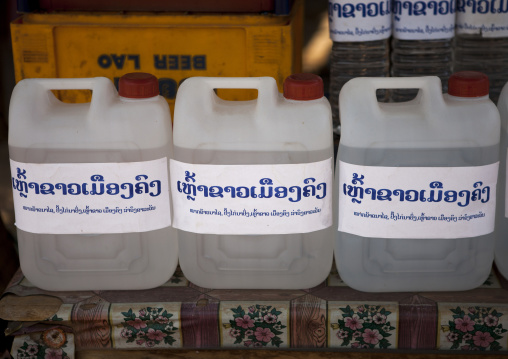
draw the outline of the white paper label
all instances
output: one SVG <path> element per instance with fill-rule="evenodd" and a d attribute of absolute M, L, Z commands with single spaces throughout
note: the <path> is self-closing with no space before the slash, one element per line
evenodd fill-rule
<path fill-rule="evenodd" d="M 391 17 L 390 0 L 353 1 L 351 0 L 335 0 L 329 2 L 329 26 L 331 39 L 336 42 L 356 42 L 380 40 L 386 39 L 391 36 Z"/>
<path fill-rule="evenodd" d="M 503 37 L 508 37 L 508 0 L 476 0 L 472 1 L 468 0 L 457 0 L 457 7 L 456 30 L 457 34 L 476 34 L 486 38 Z"/>
<path fill-rule="evenodd" d="M 475 237 L 491 233 L 494 229 L 497 174 L 499 163 L 489 165 L 472 167 L 383 167 L 354 165 L 340 161 L 339 178 L 339 231 L 366 237 L 383 238 L 456 238 Z"/>
<path fill-rule="evenodd" d="M 11 160 L 11 170 L 16 220 L 16 226 L 22 230 L 33 233 L 64 234 L 115 233 L 143 232 L 169 227 L 171 222 L 167 157 L 156 160 L 126 163 L 89 163 L 45 164 L 21 163 Z"/>
<path fill-rule="evenodd" d="M 433 0 L 421 1 L 397 1 L 393 1 L 393 34 L 395 38 L 403 40 L 419 40 L 442 39 L 449 39 L 453 37 L 455 32 L 455 0 L 445 0 L 437 1 Z"/>
<path fill-rule="evenodd" d="M 174 215 L 173 224 L 175 228 L 191 232 L 205 234 L 275 234 L 306 233 L 323 229 L 332 225 L 332 194 L 333 160 L 331 158 L 323 161 L 303 164 L 255 165 L 209 165 L 184 163 L 174 160 L 170 160 L 171 181 Z"/>

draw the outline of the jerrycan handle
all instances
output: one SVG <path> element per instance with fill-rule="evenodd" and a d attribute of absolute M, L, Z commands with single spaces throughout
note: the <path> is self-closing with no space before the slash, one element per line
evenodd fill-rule
<path fill-rule="evenodd" d="M 207 105 L 211 107 L 216 96 L 213 89 L 258 89 L 258 94 L 256 107 L 261 108 L 268 108 L 275 106 L 278 96 L 278 88 L 275 79 L 271 77 L 237 77 L 233 78 L 229 77 L 203 77 L 197 78 L 194 82 L 192 78 L 187 80 L 182 84 L 192 93 L 193 93 L 204 101 Z"/>
<path fill-rule="evenodd" d="M 60 78 L 46 79 L 42 78 L 38 79 L 34 79 L 43 89 L 48 91 L 55 90 L 92 90 L 92 97 L 90 105 L 89 115 L 93 118 L 93 112 L 100 111 L 116 96 L 117 92 L 112 82 L 107 77 L 97 77 L 95 78 Z"/>
<path fill-rule="evenodd" d="M 347 92 L 347 99 L 341 96 L 341 100 L 345 103 L 350 101 L 363 103 L 367 96 L 367 100 L 376 104 L 377 111 L 382 111 L 381 106 L 382 104 L 377 101 L 376 91 L 382 89 L 419 89 L 417 97 L 418 101 L 412 102 L 412 105 L 417 107 L 438 106 L 444 105 L 444 100 L 442 94 L 442 89 L 441 80 L 436 76 L 425 76 L 423 77 L 398 77 L 376 78 L 356 78 L 350 81 L 344 86 L 343 90 L 346 89 L 345 96 Z"/>

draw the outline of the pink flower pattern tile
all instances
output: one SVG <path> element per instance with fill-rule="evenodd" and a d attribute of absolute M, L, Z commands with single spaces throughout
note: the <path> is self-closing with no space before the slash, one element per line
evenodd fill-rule
<path fill-rule="evenodd" d="M 263 302 L 259 301 L 247 302 L 235 302 L 225 301 L 220 303 L 221 343 L 222 347 L 265 348 L 289 348 L 289 302 Z"/>
<path fill-rule="evenodd" d="M 328 304 L 328 318 L 329 322 L 328 327 L 328 339 L 330 348 L 378 349 L 397 349 L 398 303 L 359 302 L 358 303 L 331 301 Z"/>
<path fill-rule="evenodd" d="M 467 304 L 447 304 L 439 304 L 439 336 L 438 349 L 447 350 L 478 351 L 498 351 L 507 349 L 508 335 L 508 304 L 491 304 L 482 306 Z"/>
<path fill-rule="evenodd" d="M 112 326 L 112 332 L 115 348 L 137 349 L 178 348 L 182 346 L 181 336 L 180 313 L 180 303 L 150 303 L 120 304 L 111 304 L 110 315 L 110 322 Z"/>

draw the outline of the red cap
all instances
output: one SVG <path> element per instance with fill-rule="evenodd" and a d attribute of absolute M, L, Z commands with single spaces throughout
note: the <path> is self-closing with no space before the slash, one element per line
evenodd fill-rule
<path fill-rule="evenodd" d="M 448 94 L 453 96 L 462 97 L 478 97 L 485 96 L 489 94 L 489 81 L 488 76 L 480 72 L 472 71 L 461 71 L 463 72 L 458 72 L 451 75 L 448 82 Z"/>
<path fill-rule="evenodd" d="M 119 80 L 118 86 L 119 88 L 119 95 L 123 97 L 139 99 L 144 98 L 148 98 L 153 97 L 159 95 L 159 89 L 158 80 L 155 76 L 148 73 L 137 72 L 135 73 L 129 73 L 122 76 Z"/>
<path fill-rule="evenodd" d="M 323 82 L 321 78 L 317 75 L 308 73 L 301 73 L 299 74 L 295 74 L 288 76 L 284 82 L 283 88 L 284 86 L 283 94 L 285 98 L 293 100 L 307 101 L 312 100 L 318 99 L 324 96 Z"/>

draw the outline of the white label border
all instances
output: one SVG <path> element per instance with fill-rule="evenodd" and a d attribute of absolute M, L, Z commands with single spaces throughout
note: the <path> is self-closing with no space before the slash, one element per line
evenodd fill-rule
<path fill-rule="evenodd" d="M 199 234 L 249 235 L 307 233 L 331 227 L 333 220 L 332 212 L 333 184 L 333 157 L 319 162 L 296 164 L 249 165 L 221 165 L 191 164 L 174 160 L 170 160 L 171 185 L 174 213 L 173 224 L 175 228 Z M 269 198 L 259 196 L 262 190 L 265 195 L 272 193 Z"/>
<path fill-rule="evenodd" d="M 73 163 L 55 164 L 23 163 L 10 160 L 14 203 L 17 228 L 28 232 L 42 234 L 85 234 L 145 232 L 164 228 L 171 225 L 170 200 L 168 170 L 168 161 L 166 157 L 155 160 L 138 162 L 114 163 Z"/>
<path fill-rule="evenodd" d="M 495 220 L 496 187 L 499 162 L 483 166 L 459 167 L 385 167 L 353 165 L 339 160 L 338 188 L 339 194 L 338 231 L 369 238 L 469 238 L 493 233 Z M 473 201 L 471 195 L 483 195 L 484 204 L 479 200 Z M 428 198 L 439 199 L 439 190 L 443 199 L 437 203 Z M 485 189 L 485 193 L 472 192 Z M 399 196 L 404 196 L 405 201 L 400 201 Z M 390 197 L 386 189 L 391 191 Z M 400 191 L 394 196 L 396 190 Z"/>

